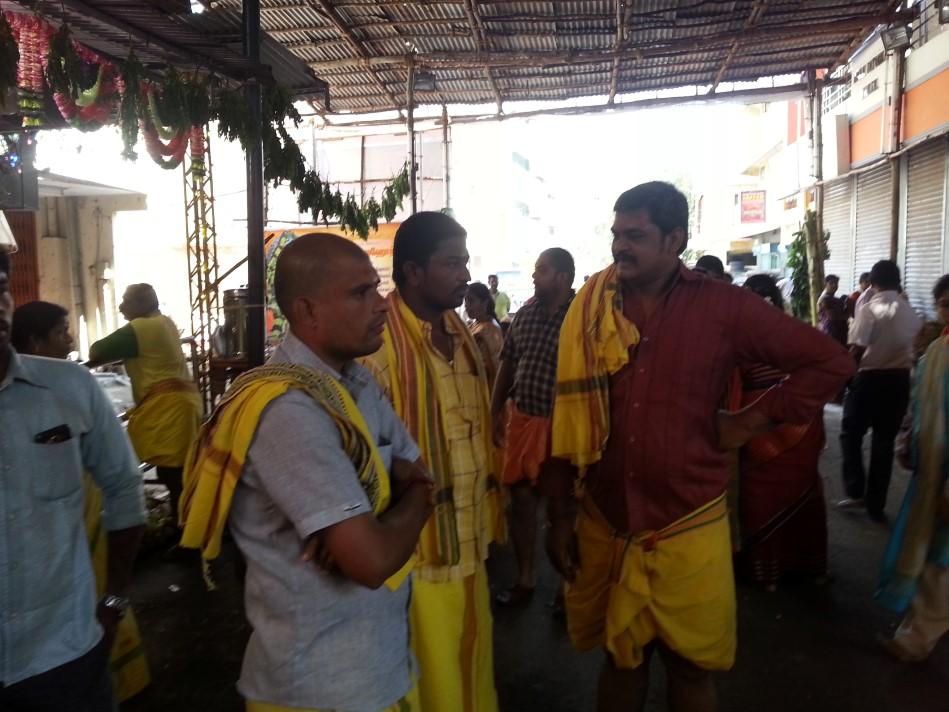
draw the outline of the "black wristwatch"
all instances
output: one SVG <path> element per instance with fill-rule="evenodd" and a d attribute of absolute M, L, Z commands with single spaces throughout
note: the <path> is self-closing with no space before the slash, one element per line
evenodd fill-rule
<path fill-rule="evenodd" d="M 99 602 L 100 605 L 117 613 L 119 620 L 123 618 L 130 604 L 129 599 L 124 597 L 109 594 L 104 596 Z"/>

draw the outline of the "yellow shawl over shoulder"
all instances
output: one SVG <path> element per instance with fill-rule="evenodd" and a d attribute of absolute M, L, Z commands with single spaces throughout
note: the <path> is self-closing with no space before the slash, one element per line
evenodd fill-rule
<path fill-rule="evenodd" d="M 249 449 L 262 414 L 270 402 L 294 388 L 303 391 L 329 414 L 339 429 L 344 449 L 352 461 L 375 514 L 384 512 L 390 501 L 390 482 L 376 445 L 358 408 L 347 390 L 331 375 L 298 365 L 265 365 L 251 370 L 236 380 L 209 420 L 202 427 L 189 455 L 184 476 L 184 491 L 181 501 L 181 521 L 185 522 L 180 546 L 200 549 L 206 561 L 219 556 L 221 539 L 235 489 L 244 467 Z"/>
<path fill-rule="evenodd" d="M 620 370 L 629 361 L 629 348 L 639 342 L 639 330 L 623 316 L 622 296 L 614 265 L 590 277 L 572 302 L 561 328 L 558 355 L 557 380 L 552 429 L 552 456 L 570 460 L 577 467 L 584 468 L 599 461 L 609 435 L 609 376 Z"/>

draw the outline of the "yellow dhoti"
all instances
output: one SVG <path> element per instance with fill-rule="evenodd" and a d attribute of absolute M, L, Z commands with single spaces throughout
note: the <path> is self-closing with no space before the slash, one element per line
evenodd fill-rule
<path fill-rule="evenodd" d="M 298 708 L 275 705 L 267 703 L 248 700 L 246 703 L 246 712 L 345 712 L 336 710 L 321 710 L 310 708 Z M 378 712 L 419 712 L 421 709 L 419 702 L 419 694 L 418 687 L 416 684 L 409 692 L 406 696 L 394 704 Z"/>
<path fill-rule="evenodd" d="M 130 698 L 145 688 L 150 682 L 150 674 L 133 609 L 129 608 L 119 624 L 110 659 L 110 669 L 116 698 L 121 702 Z M 101 526 L 102 493 L 87 474 L 85 486 L 85 523 L 96 584 L 97 596 L 101 597 L 105 591 L 108 558 L 106 533 Z"/>
<path fill-rule="evenodd" d="M 193 384 L 181 381 L 181 387 L 157 385 L 155 392 L 149 394 L 131 413 L 127 431 L 139 460 L 158 467 L 178 468 L 184 466 L 189 448 L 196 436 L 201 423 L 202 406 L 200 398 Z"/>
<path fill-rule="evenodd" d="M 575 647 L 582 651 L 604 646 L 619 668 L 633 669 L 644 661 L 644 647 L 657 639 L 678 655 L 705 670 L 727 670 L 733 665 L 736 648 L 736 608 L 727 507 L 723 496 L 660 531 L 631 536 L 616 533 L 588 496 L 582 503 L 577 525 L 580 565 L 576 580 L 567 586 L 565 596 L 569 633 Z"/>
<path fill-rule="evenodd" d="M 497 712 L 498 706 L 494 683 L 492 622 L 486 570 L 482 562 L 473 575 L 457 580 L 437 583 L 414 578 L 410 616 L 412 647 L 418 661 L 421 677 L 419 683 L 422 712 Z"/>

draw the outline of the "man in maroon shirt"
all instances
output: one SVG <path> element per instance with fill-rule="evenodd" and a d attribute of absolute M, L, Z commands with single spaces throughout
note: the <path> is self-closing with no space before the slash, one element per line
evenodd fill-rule
<path fill-rule="evenodd" d="M 543 482 L 549 500 L 548 554 L 570 584 L 567 593 L 568 629 L 577 648 L 606 647 L 608 655 L 600 679 L 599 712 L 643 709 L 651 654 L 658 648 L 667 669 L 671 710 L 717 710 L 717 695 L 711 671 L 730 669 L 735 654 L 735 604 L 725 490 L 730 473 L 726 453 L 778 423 L 808 423 L 854 371 L 848 352 L 815 329 L 780 312 L 754 294 L 692 272 L 679 261 L 688 239 L 687 199 L 669 183 L 652 182 L 627 191 L 616 201 L 612 249 L 614 265 L 591 278 L 574 300 L 562 330 L 552 453 L 581 466 L 580 503 L 571 496 L 577 469 L 562 467 Z M 741 362 L 765 363 L 790 375 L 749 408 L 731 414 L 719 410 L 732 373 Z M 577 445 L 577 433 L 591 430 L 577 416 L 577 391 L 586 387 L 607 392 L 608 405 L 591 394 L 589 416 L 601 426 L 608 410 L 607 434 L 584 453 Z M 571 366 L 565 351 L 588 354 L 591 365 L 586 373 L 566 373 Z M 621 338 L 632 345 L 617 358 L 603 339 Z"/>

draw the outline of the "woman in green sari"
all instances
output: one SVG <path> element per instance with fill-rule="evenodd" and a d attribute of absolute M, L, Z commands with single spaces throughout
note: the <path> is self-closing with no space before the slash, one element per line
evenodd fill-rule
<path fill-rule="evenodd" d="M 946 327 L 928 349 L 918 365 L 911 426 L 906 433 L 905 447 L 900 452 L 901 459 L 914 473 L 909 486 L 884 559 L 881 584 L 876 596 L 887 608 L 906 615 L 892 637 L 883 641 L 886 648 L 901 661 L 916 661 L 925 659 L 949 629 L 949 458 L 945 447 L 949 437 L 949 273 L 938 281 L 933 291 L 937 313 Z"/>

